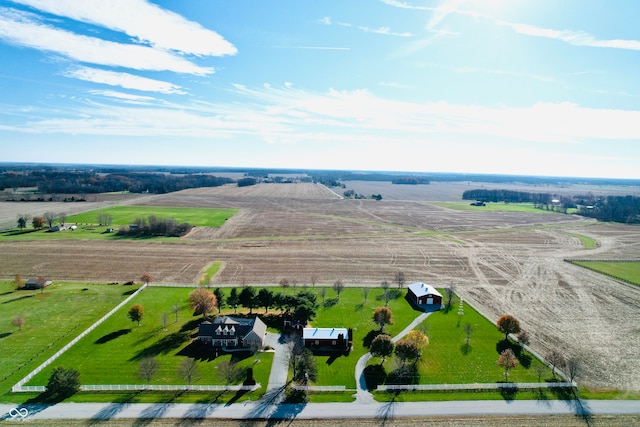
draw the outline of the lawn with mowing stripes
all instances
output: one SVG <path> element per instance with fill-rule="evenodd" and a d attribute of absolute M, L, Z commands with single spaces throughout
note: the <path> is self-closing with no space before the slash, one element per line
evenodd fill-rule
<path fill-rule="evenodd" d="M 159 364 L 159 370 L 156 376 L 151 380 L 151 384 L 163 384 L 179 385 L 187 383 L 178 373 L 180 363 L 187 357 L 195 358 L 198 362 L 199 378 L 192 384 L 215 385 L 224 385 L 225 381 L 218 375 L 217 366 L 221 361 L 232 359 L 229 355 L 215 358 L 211 349 L 192 342 L 202 318 L 194 315 L 188 304 L 188 294 L 194 289 L 188 288 L 170 288 L 150 287 L 140 293 L 130 304 L 141 304 L 145 310 L 140 326 L 129 320 L 127 313 L 130 307 L 124 307 L 80 341 L 51 365 L 33 378 L 28 385 L 44 385 L 54 366 L 72 367 L 80 371 L 81 384 L 142 384 L 146 382 L 138 376 L 140 361 L 146 357 L 155 357 Z M 257 353 L 253 355 L 243 352 L 234 356 L 233 361 L 237 361 L 241 367 L 253 366 L 256 380 L 266 387 L 271 366 L 272 355 L 268 353 Z M 163 313 L 167 313 L 166 331 L 162 323 Z M 173 305 L 178 305 L 177 315 L 173 311 Z"/>
<path fill-rule="evenodd" d="M 220 227 L 228 219 L 238 211 L 234 209 L 190 208 L 151 206 L 115 206 L 107 208 L 100 209 L 76 215 L 70 216 L 66 219 L 66 224 L 89 224 L 98 225 L 98 214 L 106 214 L 111 215 L 113 227 L 130 224 L 134 222 L 136 218 L 141 218 L 146 219 L 152 215 L 160 219 L 169 218 L 173 219 L 178 223 L 188 223 L 194 226 Z"/>
<path fill-rule="evenodd" d="M 7 394 L 13 385 L 119 303 L 139 286 L 85 284 L 57 282 L 43 290 L 15 290 L 14 283 L 2 282 L 0 286 L 0 368 L 0 391 L 1 399 L 10 398 Z M 25 321 L 21 331 L 11 325 L 12 318 L 21 314 Z"/>
<path fill-rule="evenodd" d="M 570 261 L 575 264 L 619 279 L 638 285 L 640 285 L 640 261 L 627 262 L 603 261 Z"/>

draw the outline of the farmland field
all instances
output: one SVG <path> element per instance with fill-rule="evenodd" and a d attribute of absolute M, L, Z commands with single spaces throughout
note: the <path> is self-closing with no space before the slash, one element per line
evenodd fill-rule
<path fill-rule="evenodd" d="M 629 225 L 599 223 L 575 215 L 529 212 L 451 210 L 429 201 L 460 201 L 462 188 L 475 188 L 475 183 L 434 183 L 424 186 L 402 186 L 376 182 L 374 193 L 384 195 L 382 200 L 344 200 L 327 188 L 314 184 L 265 184 L 240 188 L 232 186 L 195 189 L 138 199 L 135 205 L 239 209 L 222 227 L 197 227 L 185 237 L 171 242 L 149 240 L 105 241 L 77 240 L 38 241 L 32 240 L 0 241 L 0 279 L 11 280 L 17 273 L 26 278 L 42 274 L 54 280 L 107 283 L 134 279 L 147 272 L 154 276 L 154 282 L 197 284 L 213 261 L 221 264 L 210 284 L 217 286 L 276 284 L 283 278 L 303 284 L 317 276 L 317 286 L 329 286 L 339 278 L 348 286 L 378 286 L 382 280 L 392 281 L 396 271 L 404 271 L 408 281 L 421 280 L 442 288 L 453 284 L 457 292 L 490 320 L 506 313 L 515 315 L 532 337 L 532 347 L 543 355 L 550 349 L 559 348 L 567 356 L 579 356 L 586 364 L 581 384 L 596 389 L 640 390 L 640 331 L 634 319 L 640 318 L 640 288 L 562 261 L 566 258 L 636 260 L 640 243 L 640 229 Z M 581 235 L 598 243 L 592 249 L 585 248 Z M 589 188 L 559 189 L 583 194 Z M 361 184 L 347 182 L 347 188 Z"/>

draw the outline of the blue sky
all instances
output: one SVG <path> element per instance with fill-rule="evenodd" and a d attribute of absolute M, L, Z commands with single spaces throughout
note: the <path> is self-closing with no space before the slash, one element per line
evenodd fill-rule
<path fill-rule="evenodd" d="M 0 161 L 64 163 L 144 164 L 417 171 L 640 178 L 640 2 L 633 0 L 403 0 L 242 1 L 198 0 L 170 1 L 116 0 L 0 0 Z"/>

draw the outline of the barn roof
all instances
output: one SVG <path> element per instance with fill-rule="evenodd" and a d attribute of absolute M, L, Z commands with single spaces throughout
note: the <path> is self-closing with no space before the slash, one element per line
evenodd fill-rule
<path fill-rule="evenodd" d="M 303 328 L 303 339 L 337 339 L 340 333 L 342 334 L 344 339 L 347 339 L 348 335 L 348 331 L 347 328 Z"/>
<path fill-rule="evenodd" d="M 433 286 L 426 284 L 422 282 L 416 282 L 408 285 L 408 289 L 417 297 L 426 295 L 430 294 L 442 297 L 442 296 Z"/>

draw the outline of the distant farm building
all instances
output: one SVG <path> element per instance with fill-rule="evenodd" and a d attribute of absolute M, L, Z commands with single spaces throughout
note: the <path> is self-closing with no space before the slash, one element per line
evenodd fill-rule
<path fill-rule="evenodd" d="M 324 351 L 349 352 L 351 349 L 353 341 L 352 330 L 345 328 L 313 328 L 309 327 L 303 329 L 303 346 L 313 351 Z"/>
<path fill-rule="evenodd" d="M 24 289 L 40 289 L 45 288 L 51 285 L 52 281 L 48 280 L 38 279 L 28 279 L 24 285 Z"/>
<path fill-rule="evenodd" d="M 442 309 L 442 296 L 433 286 L 420 282 L 415 282 L 408 286 L 407 298 L 415 308 L 425 311 L 434 311 Z"/>
<path fill-rule="evenodd" d="M 213 322 L 205 321 L 200 324 L 197 339 L 199 341 L 221 349 L 225 351 L 237 351 L 242 350 L 255 351 L 263 349 L 266 333 L 266 324 L 259 318 L 238 318 L 226 316 L 216 318 Z"/>

